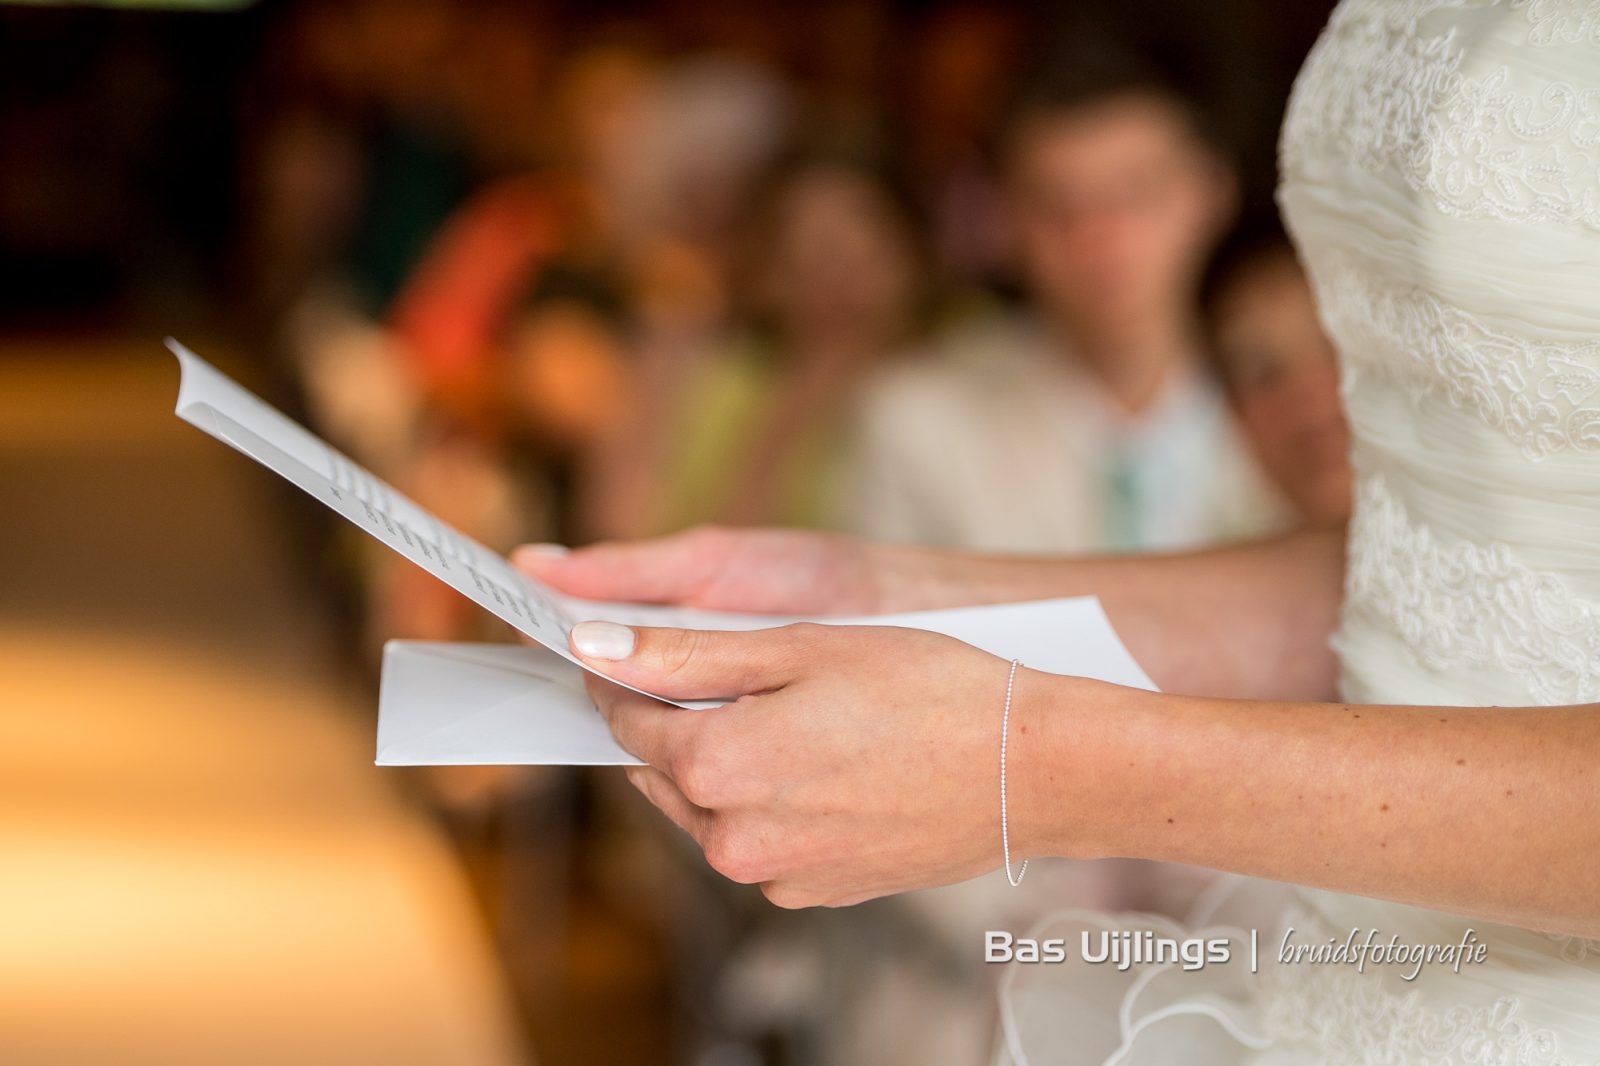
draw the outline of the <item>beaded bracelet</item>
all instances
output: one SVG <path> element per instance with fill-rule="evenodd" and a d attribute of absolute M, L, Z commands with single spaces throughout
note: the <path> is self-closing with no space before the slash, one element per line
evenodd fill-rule
<path fill-rule="evenodd" d="M 1007 804 L 1007 737 L 1016 675 L 1021 660 L 1012 659 L 1010 665 L 1010 670 L 1007 683 L 1002 721 L 1000 752 L 1000 809 L 1003 855 L 1007 879 L 1012 887 L 1019 887 L 1028 866 L 1028 860 L 1024 859 L 1013 877 L 1010 849 Z"/>

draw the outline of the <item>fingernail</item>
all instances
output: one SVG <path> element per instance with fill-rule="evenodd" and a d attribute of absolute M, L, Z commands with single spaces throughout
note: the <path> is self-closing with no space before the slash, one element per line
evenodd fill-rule
<path fill-rule="evenodd" d="M 519 546 L 513 552 L 513 561 L 556 558 L 568 555 L 571 550 L 563 545 L 552 543 L 539 543 Z"/>
<path fill-rule="evenodd" d="M 613 622 L 592 620 L 581 622 L 572 628 L 571 635 L 572 643 L 577 652 L 585 657 L 604 660 L 619 660 L 628 658 L 633 652 L 635 644 L 635 633 L 630 627 Z"/>

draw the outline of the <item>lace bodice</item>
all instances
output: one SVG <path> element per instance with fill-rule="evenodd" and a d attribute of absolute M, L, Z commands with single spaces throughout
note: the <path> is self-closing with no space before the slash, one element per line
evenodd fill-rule
<path fill-rule="evenodd" d="M 1345 0 L 1297 80 L 1281 143 L 1281 205 L 1313 280 L 1326 325 L 1342 353 L 1344 394 L 1356 440 L 1357 506 L 1351 530 L 1346 609 L 1338 638 L 1348 698 L 1380 702 L 1560 704 L 1600 700 L 1600 3 L 1553 0 Z"/>

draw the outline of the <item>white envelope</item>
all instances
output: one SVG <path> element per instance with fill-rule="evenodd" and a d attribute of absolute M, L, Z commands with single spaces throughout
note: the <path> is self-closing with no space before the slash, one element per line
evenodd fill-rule
<path fill-rule="evenodd" d="M 640 762 L 619 747 L 584 690 L 583 669 L 547 649 L 532 645 L 455 643 L 391 640 L 384 647 L 377 739 L 377 765 L 626 765 Z"/>
<path fill-rule="evenodd" d="M 376 763 L 383 765 L 628 765 L 640 762 L 619 747 L 585 693 L 582 669 L 547 649 L 523 645 L 390 641 L 385 648 L 381 685 Z M 1153 691 L 1155 687 L 1122 644 L 1095 597 L 1083 597 L 861 618 L 819 619 L 830 624 L 898 625 L 941 632 L 1034 669 L 1093 678 Z"/>

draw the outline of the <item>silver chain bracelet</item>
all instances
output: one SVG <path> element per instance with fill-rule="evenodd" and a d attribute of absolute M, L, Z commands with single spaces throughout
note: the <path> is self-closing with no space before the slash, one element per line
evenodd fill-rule
<path fill-rule="evenodd" d="M 1010 665 L 1010 670 L 1007 683 L 1002 721 L 1000 752 L 1000 808 L 1003 854 L 1007 879 L 1012 887 L 1019 887 L 1028 866 L 1028 860 L 1024 859 L 1013 877 L 1009 838 L 1007 792 L 1007 740 L 1016 674 L 1021 660 L 1012 659 Z"/>

